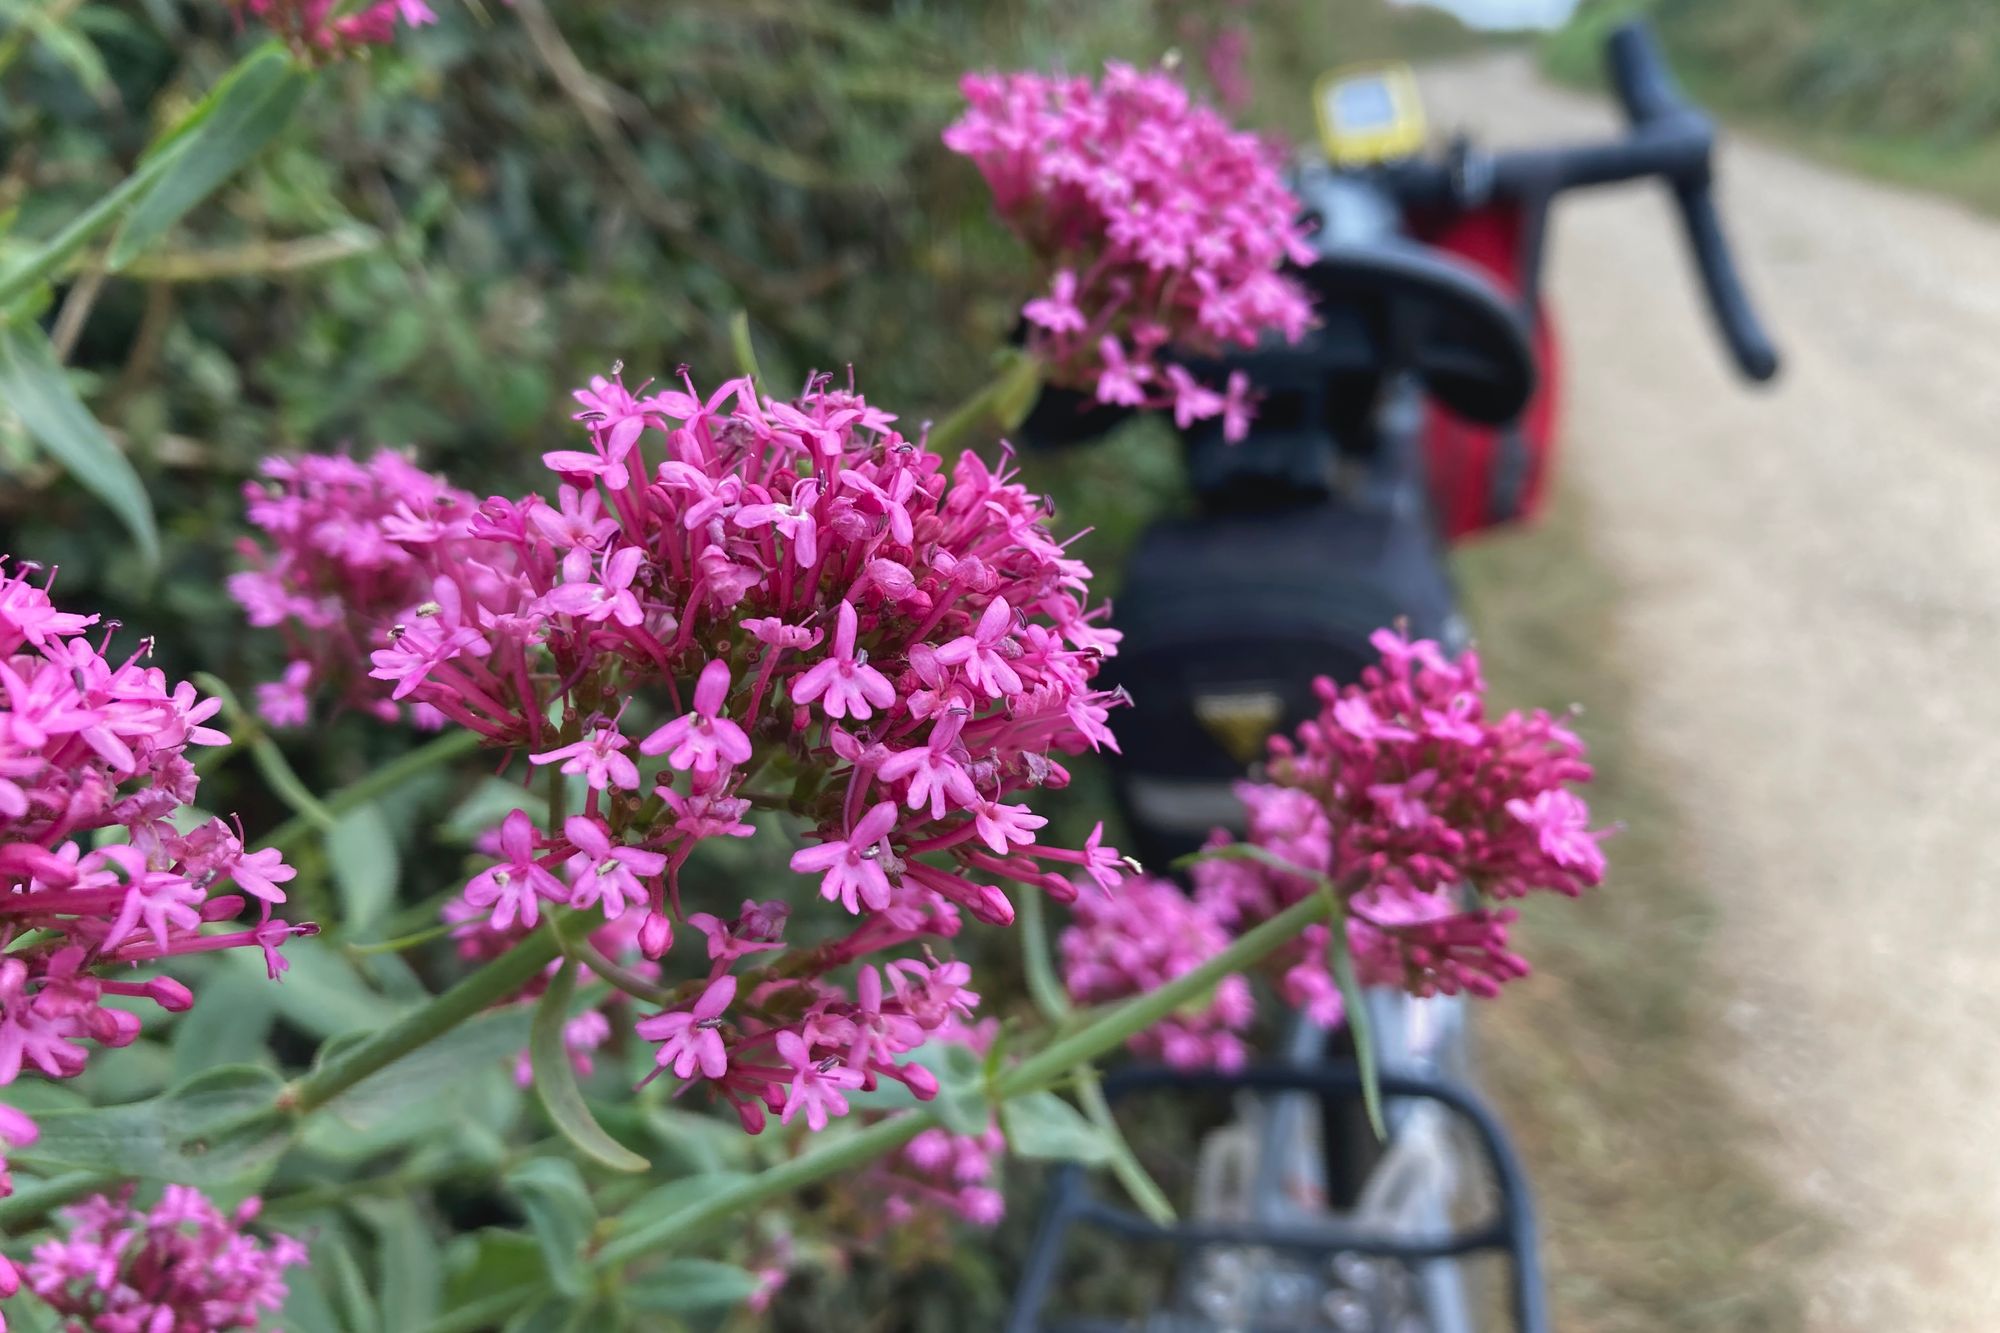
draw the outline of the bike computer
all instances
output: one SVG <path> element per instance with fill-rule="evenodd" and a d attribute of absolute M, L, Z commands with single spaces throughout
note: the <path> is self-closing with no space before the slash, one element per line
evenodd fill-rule
<path fill-rule="evenodd" d="M 1411 69 L 1402 63 L 1340 68 L 1323 75 L 1315 88 L 1315 103 L 1323 147 L 1330 160 L 1342 167 L 1365 166 L 1417 154 L 1426 142 L 1420 93 Z"/>

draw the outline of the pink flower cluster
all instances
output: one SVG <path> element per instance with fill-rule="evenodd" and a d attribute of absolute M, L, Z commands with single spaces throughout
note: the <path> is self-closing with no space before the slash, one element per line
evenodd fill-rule
<path fill-rule="evenodd" d="M 241 540 L 238 550 L 249 568 L 230 576 L 226 584 L 254 627 L 279 629 L 292 659 L 279 680 L 257 687 L 259 713 L 275 727 L 302 726 L 309 720 L 311 691 L 331 691 L 342 703 L 391 722 L 403 717 L 403 708 L 362 671 L 378 635 L 406 610 L 427 598 L 433 576 L 427 556 L 434 545 L 448 548 L 454 563 L 476 578 L 482 565 L 498 563 L 486 582 L 498 582 L 511 567 L 512 551 L 480 543 L 468 535 L 480 502 L 389 449 L 363 461 L 333 454 L 267 459 L 262 466 L 263 480 L 245 484 L 246 515 L 269 544 Z M 407 714 L 416 725 L 435 729 L 445 719 L 433 710 L 417 704 Z"/>
<path fill-rule="evenodd" d="M 1100 83 L 1028 73 L 967 75 L 960 83 L 970 107 L 943 135 L 947 147 L 974 160 L 991 188 L 998 214 L 1019 234 L 1050 275 L 1047 292 L 1024 306 L 1030 347 L 1055 383 L 1092 390 L 1103 404 L 1173 408 L 1179 425 L 1221 415 L 1229 439 L 1241 439 L 1250 418 L 1247 379 L 1235 375 L 1221 393 L 1161 356 L 1167 346 L 1204 354 L 1229 344 L 1252 346 L 1273 330 L 1296 342 L 1311 321 L 1310 299 L 1280 266 L 1310 261 L 1297 202 L 1280 178 L 1277 151 L 1254 135 L 1233 130 L 1168 74 L 1111 63 Z"/>
<path fill-rule="evenodd" d="M 894 1236 L 907 1248 L 927 1246 L 944 1253 L 954 1241 L 952 1224 L 962 1222 L 990 1229 L 1004 1218 L 1005 1200 L 999 1189 L 998 1167 L 1006 1152 L 1006 1140 L 997 1123 L 989 1123 L 981 1133 L 968 1135 L 937 1127 L 926 1130 L 897 1152 L 874 1164 L 851 1185 L 862 1238 Z M 999 1033 L 999 1020 L 990 1018 L 975 1024 L 952 1020 L 940 1027 L 935 1043 L 963 1045 L 983 1059 Z"/>
<path fill-rule="evenodd" d="M 1073 923 L 1060 934 L 1059 947 L 1065 987 L 1077 1001 L 1094 1004 L 1145 993 L 1171 982 L 1228 947 L 1232 934 L 1216 916 L 1167 879 L 1134 875 L 1113 895 L 1083 894 L 1073 905 Z M 1254 999 L 1247 978 L 1232 974 L 1199 1006 L 1189 1006 L 1132 1039 L 1133 1050 L 1178 1067 L 1238 1069 L 1246 1062 L 1247 1049 L 1240 1035 L 1254 1018 Z"/>
<path fill-rule="evenodd" d="M 1323 678 L 1315 684 L 1324 707 L 1292 737 L 1273 738 L 1267 781 L 1240 783 L 1250 843 L 1282 861 L 1334 879 L 1346 903 L 1347 942 L 1363 985 L 1402 987 L 1417 995 L 1468 993 L 1489 997 L 1529 968 L 1508 946 L 1514 909 L 1487 905 L 1543 891 L 1574 897 L 1602 881 L 1605 860 L 1585 804 L 1569 787 L 1591 777 L 1579 739 L 1541 710 L 1488 718 L 1477 654 L 1449 661 L 1435 644 L 1383 630 L 1373 638 L 1382 660 L 1345 688 Z M 1316 881 L 1254 860 L 1214 858 L 1196 862 L 1191 897 L 1164 883 L 1150 882 L 1148 910 L 1130 917 L 1097 905 L 1084 909 L 1061 941 L 1073 984 L 1091 999 L 1108 999 L 1156 986 L 1169 965 L 1180 972 L 1221 950 L 1228 939 L 1318 890 Z M 1321 925 L 1276 955 L 1286 1001 L 1329 1026 L 1342 1018 L 1341 996 L 1325 960 L 1331 932 Z M 1160 1054 L 1177 1063 L 1205 1063 L 1218 1058 L 1178 1032 L 1145 1034 Z M 1176 921 L 1181 948 L 1164 964 L 1153 936 L 1158 921 Z M 1234 839 L 1219 832 L 1209 846 L 1228 847 Z"/>
<path fill-rule="evenodd" d="M 312 931 L 270 917 L 294 873 L 276 850 L 246 851 L 239 832 L 215 817 L 179 833 L 174 819 L 194 803 L 198 780 L 186 746 L 227 744 L 227 737 L 205 725 L 221 705 L 132 658 L 114 663 L 84 636 L 98 618 L 59 611 L 25 572 L 0 575 L 0 1087 L 31 1071 L 47 1078 L 73 1078 L 87 1063 L 86 1039 L 106 1048 L 129 1045 L 140 1033 L 137 1013 L 105 1004 L 109 997 L 144 998 L 176 1012 L 192 1003 L 187 988 L 167 976 L 118 981 L 102 974 L 189 953 L 240 947 L 261 947 L 273 978 L 285 968 L 277 947 L 290 935 Z M 22 1146 L 34 1136 L 25 1119 L 0 1107 L 0 1139 Z M 204 927 L 235 918 L 246 906 L 246 894 L 257 901 L 258 923 L 246 929 L 204 934 Z M 217 892 L 231 882 L 240 892 Z"/>
<path fill-rule="evenodd" d="M 390 700 L 424 706 L 527 760 L 528 780 L 551 768 L 580 782 L 584 807 L 547 830 L 519 810 L 502 824 L 492 865 L 471 879 L 458 912 L 480 911 L 499 935 L 536 924 L 551 904 L 636 926 L 642 955 L 660 959 L 683 924 L 704 935 L 707 965 L 673 989 L 675 1003 L 639 1026 L 677 1077 L 706 1079 L 754 1131 L 769 1112 L 818 1127 L 847 1110 L 845 1091 L 892 1076 L 929 1095 L 930 1075 L 902 1058 L 975 1001 L 964 964 L 908 956 L 862 965 L 864 957 L 955 935 L 963 915 L 1003 925 L 1014 915 L 1005 884 L 1072 899 L 1074 871 L 1113 887 L 1123 862 L 1095 833 L 1081 849 L 1041 845 L 1043 819 L 1017 798 L 1069 782 L 1063 758 L 1113 742 L 1104 720 L 1117 699 L 1090 684 L 1117 638 L 1084 603 L 1090 572 L 1047 533 L 1044 502 L 969 452 L 949 466 L 857 394 L 816 377 L 796 401 L 760 397 L 748 380 L 729 381 L 704 399 L 691 385 L 650 391 L 601 378 L 577 393 L 588 446 L 546 454 L 557 498 L 490 499 L 467 520 L 459 494 L 375 461 L 365 484 L 252 499 L 284 508 L 282 521 L 259 520 L 278 545 L 238 592 L 296 635 L 295 659 L 318 666 L 364 641 Z M 845 935 L 788 949 L 786 905 L 749 903 L 734 920 L 680 909 L 680 872 L 705 840 L 752 837 L 757 806 L 789 812 L 813 837 L 790 861 L 807 885 L 854 920 Z M 351 553 L 380 546 L 406 601 L 343 596 L 356 582 Z M 307 618 L 308 590 L 326 592 L 345 614 Z M 735 965 L 755 953 L 763 966 L 738 977 Z M 323 563 L 321 532 L 343 553 Z M 854 966 L 851 994 L 832 974 Z M 298 463 L 297 477 L 339 465 Z"/>
<path fill-rule="evenodd" d="M 351 54 L 363 47 L 388 44 L 394 38 L 398 21 L 413 28 L 437 23 L 437 16 L 423 0 L 376 0 L 352 12 L 340 13 L 341 0 L 233 0 L 240 15 L 246 13 L 261 21 L 300 54 L 315 57 L 337 57 Z"/>
<path fill-rule="evenodd" d="M 261 1328 L 264 1315 L 281 1309 L 288 1290 L 281 1271 L 306 1261 L 306 1248 L 283 1234 L 263 1243 L 245 1230 L 261 1209 L 255 1197 L 225 1215 L 196 1189 L 168 1184 L 159 1203 L 149 1211 L 134 1207 L 130 1187 L 115 1199 L 99 1195 L 61 1214 L 71 1227 L 66 1238 L 42 1242 L 19 1274 L 1 1259 L 0 1294 L 12 1295 L 24 1275 L 27 1288 L 66 1320 L 65 1328 L 103 1333 L 217 1333 L 221 1330 Z"/>

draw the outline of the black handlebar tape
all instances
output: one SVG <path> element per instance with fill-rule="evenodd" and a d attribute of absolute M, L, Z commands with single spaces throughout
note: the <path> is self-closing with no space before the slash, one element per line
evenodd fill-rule
<path fill-rule="evenodd" d="M 1606 45 L 1610 79 L 1629 120 L 1636 128 L 1671 120 L 1703 141 L 1703 150 L 1669 176 L 1713 316 L 1739 368 L 1749 378 L 1763 382 L 1776 375 L 1779 355 L 1757 316 L 1739 276 L 1712 197 L 1710 164 L 1713 126 L 1680 92 L 1649 27 L 1640 20 L 1619 26 Z"/>
<path fill-rule="evenodd" d="M 1743 375 L 1755 381 L 1770 381 L 1779 369 L 1780 357 L 1757 315 L 1737 271 L 1707 183 L 1695 188 L 1675 185 L 1675 191 L 1713 317 Z"/>
<path fill-rule="evenodd" d="M 1644 22 L 1635 20 L 1622 25 L 1613 32 L 1607 44 L 1606 55 L 1611 81 L 1629 120 L 1637 125 L 1692 109 L 1676 84 L 1650 29 Z"/>

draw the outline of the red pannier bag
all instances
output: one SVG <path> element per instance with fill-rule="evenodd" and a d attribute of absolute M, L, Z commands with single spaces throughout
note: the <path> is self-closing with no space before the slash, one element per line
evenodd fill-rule
<path fill-rule="evenodd" d="M 1473 422 L 1432 401 L 1427 404 L 1424 432 L 1428 480 L 1441 529 L 1448 542 L 1536 516 L 1545 499 L 1554 452 L 1559 376 L 1555 339 L 1545 308 L 1537 303 L 1531 335 L 1540 377 L 1534 394 L 1518 421 L 1499 428 Z M 1520 207 L 1501 201 L 1475 210 L 1433 219 L 1412 219 L 1418 239 L 1476 265 L 1510 295 L 1521 296 L 1525 217 Z"/>

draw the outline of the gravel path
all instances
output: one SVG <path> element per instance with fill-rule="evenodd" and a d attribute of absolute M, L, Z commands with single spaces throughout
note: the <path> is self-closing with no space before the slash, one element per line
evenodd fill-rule
<path fill-rule="evenodd" d="M 1767 1129 L 1774 1173 L 1841 1227 L 1820 1271 L 1809 1276 L 1813 1330 L 1981 1333 L 2000 1327 L 2000 581 L 2000 226 L 1952 205 L 1855 179 L 1761 145 L 1735 141 L 1722 153 L 1722 206 L 1751 286 L 1788 360 L 1780 386 L 1753 392 L 1734 382 L 1699 304 L 1674 215 L 1656 187 L 1567 200 L 1554 226 L 1550 273 L 1569 358 L 1565 465 L 1589 498 L 1595 548 L 1632 592 L 1622 627 L 1640 689 L 1640 737 L 1682 793 L 1697 839 L 1688 856 L 1723 908 L 1711 962 L 1728 1020 L 1717 1055 Z M 1485 143 L 1542 143 L 1610 132 L 1607 105 L 1542 85 L 1525 58 L 1510 56 L 1439 67 L 1424 76 L 1434 126 L 1473 128 Z"/>

